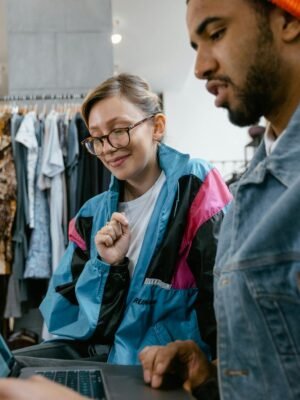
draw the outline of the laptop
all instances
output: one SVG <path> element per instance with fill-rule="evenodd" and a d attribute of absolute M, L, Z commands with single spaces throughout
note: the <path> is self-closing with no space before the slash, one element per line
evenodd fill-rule
<path fill-rule="evenodd" d="M 101 400 L 187 400 L 193 398 L 181 388 L 170 388 L 167 390 L 156 390 L 151 388 L 144 383 L 142 373 L 142 368 L 139 366 L 129 366 L 82 362 L 74 360 L 70 361 L 65 361 L 63 366 L 57 366 L 53 360 L 53 366 L 49 366 L 50 360 L 45 359 L 46 367 L 26 367 L 22 368 L 21 364 L 16 360 L 5 342 L 3 337 L 0 334 L 0 378 L 12 376 L 23 378 L 27 378 L 33 375 L 40 374 L 51 380 L 55 381 L 71 388 L 84 396 Z"/>

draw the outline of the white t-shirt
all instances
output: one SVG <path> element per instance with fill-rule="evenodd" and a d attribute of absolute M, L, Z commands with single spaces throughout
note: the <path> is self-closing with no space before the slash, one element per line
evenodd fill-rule
<path fill-rule="evenodd" d="M 38 143 L 36 138 L 35 129 L 35 124 L 37 119 L 36 114 L 34 111 L 27 113 L 24 118 L 17 133 L 15 140 L 18 142 L 23 144 L 28 149 L 27 164 L 27 175 L 28 191 L 29 213 L 29 224 L 30 228 L 35 228 L 34 219 L 34 214 L 35 192 L 35 177 L 36 167 L 38 159 Z"/>
<path fill-rule="evenodd" d="M 286 131 L 285 129 L 278 138 L 276 136 L 272 128 L 270 123 L 269 123 L 266 128 L 266 130 L 264 136 L 265 147 L 267 156 L 269 156 L 273 151 L 277 145 L 278 145 L 279 141 Z"/>
<path fill-rule="evenodd" d="M 130 276 L 132 276 L 139 256 L 145 233 L 155 206 L 155 204 L 161 189 L 166 180 L 166 177 L 163 171 L 162 171 L 159 177 L 153 186 L 145 193 L 141 196 L 131 201 L 119 203 L 119 212 L 124 212 L 127 219 L 128 219 L 131 236 L 130 244 L 128 252 L 126 256 L 129 258 L 129 268 Z"/>

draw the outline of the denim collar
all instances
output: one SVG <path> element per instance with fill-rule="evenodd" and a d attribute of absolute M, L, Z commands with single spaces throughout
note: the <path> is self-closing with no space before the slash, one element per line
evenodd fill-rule
<path fill-rule="evenodd" d="M 299 179 L 300 144 L 300 105 L 299 105 L 292 117 L 288 125 L 284 135 L 272 153 L 268 156 L 266 155 L 265 144 L 263 140 L 253 158 L 248 169 L 243 176 L 240 181 L 233 185 L 232 185 L 231 189 L 234 193 L 237 186 L 238 186 L 250 183 L 260 183 L 264 180 L 266 173 L 270 173 L 285 186 L 288 187 L 292 185 L 296 179 Z"/>

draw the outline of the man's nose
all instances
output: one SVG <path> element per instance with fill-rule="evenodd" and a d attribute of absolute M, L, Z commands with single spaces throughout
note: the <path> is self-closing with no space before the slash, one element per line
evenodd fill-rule
<path fill-rule="evenodd" d="M 217 62 L 215 58 L 214 58 L 209 50 L 203 47 L 198 47 L 197 52 L 194 69 L 194 73 L 197 79 L 206 79 L 210 76 L 216 71 L 217 66 Z"/>

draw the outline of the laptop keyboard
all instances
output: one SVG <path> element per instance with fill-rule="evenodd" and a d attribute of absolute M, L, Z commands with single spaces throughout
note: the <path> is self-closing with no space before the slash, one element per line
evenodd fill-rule
<path fill-rule="evenodd" d="M 94 399 L 105 400 L 104 390 L 101 375 L 99 370 L 66 370 L 40 371 L 40 370 L 35 372 L 45 377 L 50 380 L 54 381 L 70 388 L 83 395 Z"/>

